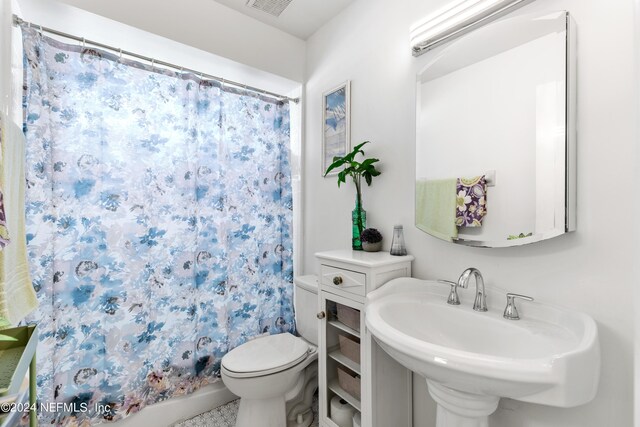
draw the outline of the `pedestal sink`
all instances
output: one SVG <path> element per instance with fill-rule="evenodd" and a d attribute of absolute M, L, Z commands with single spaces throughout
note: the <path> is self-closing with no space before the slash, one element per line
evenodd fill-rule
<path fill-rule="evenodd" d="M 462 304 L 457 306 L 446 304 L 449 288 L 435 281 L 402 278 L 393 280 L 367 295 L 365 306 L 365 317 L 367 328 L 381 347 L 402 365 L 426 378 L 430 394 L 437 403 L 437 427 L 488 427 L 488 416 L 495 411 L 501 397 L 559 407 L 573 407 L 589 402 L 595 395 L 599 379 L 600 357 L 597 328 L 594 320 L 585 314 L 539 303 L 520 303 L 519 308 L 521 319 L 516 321 L 504 319 L 505 295 L 494 290 L 487 289 L 488 312 L 472 311 L 473 289 L 466 289 L 461 292 Z"/>

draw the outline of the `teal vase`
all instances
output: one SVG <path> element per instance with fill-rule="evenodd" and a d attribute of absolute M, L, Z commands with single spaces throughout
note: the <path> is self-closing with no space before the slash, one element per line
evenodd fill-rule
<path fill-rule="evenodd" d="M 361 197 L 358 196 L 356 199 L 356 204 L 354 209 L 352 212 L 352 250 L 362 250 L 361 234 L 366 227 L 366 211 L 362 207 Z"/>

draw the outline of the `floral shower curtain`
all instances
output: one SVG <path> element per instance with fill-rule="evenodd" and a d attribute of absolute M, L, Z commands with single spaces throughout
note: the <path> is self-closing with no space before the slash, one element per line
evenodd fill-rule
<path fill-rule="evenodd" d="M 219 378 L 220 359 L 228 350 L 261 333 L 293 332 L 292 283 L 292 195 L 290 170 L 289 105 L 199 79 L 193 75 L 157 69 L 102 51 L 62 43 L 23 27 L 25 58 L 25 129 L 27 140 L 27 237 L 31 270 L 41 309 L 31 320 L 40 323 L 41 335 L 38 362 L 39 401 L 68 403 L 57 412 L 41 415 L 47 424 L 81 425 L 119 419 L 152 403 L 188 393 Z"/>

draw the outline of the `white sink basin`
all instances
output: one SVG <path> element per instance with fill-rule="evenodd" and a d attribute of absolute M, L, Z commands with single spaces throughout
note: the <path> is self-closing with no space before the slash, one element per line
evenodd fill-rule
<path fill-rule="evenodd" d="M 367 328 L 382 348 L 402 365 L 427 378 L 430 392 L 439 404 L 439 425 L 463 425 L 452 422 L 441 423 L 440 412 L 449 409 L 465 417 L 484 412 L 478 425 L 487 425 L 484 418 L 496 409 L 499 397 L 507 397 L 523 401 L 561 407 L 569 407 L 583 404 L 595 397 L 599 376 L 600 358 L 597 328 L 593 319 L 587 315 L 544 304 L 517 301 L 521 319 L 516 321 L 504 319 L 502 315 L 506 302 L 505 295 L 488 289 L 487 296 L 489 312 L 476 312 L 471 308 L 476 289 L 471 282 L 468 289 L 459 289 L 462 304 L 457 306 L 446 304 L 449 287 L 440 283 L 409 278 L 401 278 L 389 282 L 381 288 L 368 294 L 365 307 L 365 316 Z M 464 406 L 475 400 L 473 414 L 451 402 L 452 399 Z"/>

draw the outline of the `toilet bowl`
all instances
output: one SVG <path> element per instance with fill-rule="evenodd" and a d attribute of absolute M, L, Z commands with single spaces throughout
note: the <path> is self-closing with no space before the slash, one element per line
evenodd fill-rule
<path fill-rule="evenodd" d="M 311 411 L 311 400 L 313 393 L 317 388 L 317 343 L 318 335 L 317 320 L 315 315 L 317 303 L 317 280 L 315 276 L 303 276 L 296 279 L 294 302 L 296 317 L 297 329 L 301 336 L 295 336 L 289 333 L 264 336 L 249 341 L 233 349 L 221 359 L 221 373 L 223 381 L 229 390 L 241 398 L 235 427 L 308 427 L 313 419 Z"/>

